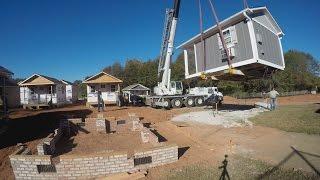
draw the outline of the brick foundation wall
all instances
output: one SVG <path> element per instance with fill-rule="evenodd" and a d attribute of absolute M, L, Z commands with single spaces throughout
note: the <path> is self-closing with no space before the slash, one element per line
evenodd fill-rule
<path fill-rule="evenodd" d="M 154 148 L 147 150 L 135 151 L 134 156 L 135 159 L 140 158 L 147 157 L 151 157 L 151 163 L 136 165 L 134 168 L 135 170 L 144 169 L 166 164 L 176 162 L 178 159 L 178 146 L 176 145 L 169 145 L 162 147 Z"/>
<path fill-rule="evenodd" d="M 60 177 L 68 178 L 75 177 L 98 177 L 98 176 L 121 172 L 128 172 L 133 166 L 133 161 L 128 158 L 126 153 L 106 153 L 98 155 L 99 154 L 87 155 L 82 156 L 72 155 L 60 156 L 60 163 L 56 165 L 57 171 Z"/>
<path fill-rule="evenodd" d="M 39 173 L 38 168 L 38 166 L 45 165 L 51 165 L 51 156 L 49 155 L 24 155 L 23 152 L 28 150 L 27 149 L 26 147 L 21 147 L 25 149 L 19 149 L 11 155 L 9 157 L 12 168 L 16 179 L 57 179 L 57 174 L 55 173 Z"/>
<path fill-rule="evenodd" d="M 67 119 L 61 120 L 59 128 L 43 140 L 37 147 L 38 155 L 31 155 L 30 151 L 26 146 L 22 146 L 9 157 L 16 179 L 83 179 L 94 178 L 120 172 L 130 172 L 153 167 L 174 162 L 178 160 L 178 146 L 174 145 L 168 145 L 164 143 L 159 143 L 158 137 L 148 128 L 143 126 L 140 122 L 139 118 L 133 116 L 125 120 L 117 120 L 114 118 L 105 118 L 101 117 L 97 118 L 86 118 L 85 123 L 80 119 Z M 128 156 L 127 152 L 110 152 L 81 155 L 63 155 L 59 156 L 58 160 L 53 163 L 50 154 L 54 153 L 56 144 L 62 136 L 66 136 L 70 134 L 70 129 L 75 128 L 77 129 L 81 127 L 93 132 L 96 131 L 102 133 L 132 131 L 140 131 L 142 142 L 146 143 L 150 143 L 154 145 L 154 147 L 149 149 L 135 150 L 133 155 Z"/>
<path fill-rule="evenodd" d="M 93 178 L 121 172 L 127 172 L 149 168 L 174 162 L 178 160 L 178 146 L 174 145 L 169 145 L 167 146 L 156 147 L 148 150 L 135 151 L 134 156 L 129 158 L 126 153 L 119 152 L 103 153 L 87 155 L 64 155 L 60 156 L 60 162 L 53 164 L 50 155 L 20 155 L 24 151 L 19 150 L 9 157 L 16 179 L 66 179 Z M 43 169 L 50 169 L 50 172 L 41 172 Z M 48 168 L 43 168 L 43 165 Z"/>
<path fill-rule="evenodd" d="M 150 143 L 155 144 L 159 143 L 159 139 L 158 138 L 154 133 L 150 131 L 151 130 L 145 127 L 142 127 L 142 129 L 140 133 L 141 135 L 141 139 L 143 143 Z"/>
<path fill-rule="evenodd" d="M 54 133 L 53 133 L 49 135 L 40 142 L 37 146 L 37 151 L 39 155 L 47 155 L 52 154 L 55 152 L 55 148 L 56 144 L 61 138 L 63 135 L 67 136 L 70 134 L 70 130 L 69 123 L 67 120 L 61 120 L 60 123 L 59 128 L 54 130 Z"/>

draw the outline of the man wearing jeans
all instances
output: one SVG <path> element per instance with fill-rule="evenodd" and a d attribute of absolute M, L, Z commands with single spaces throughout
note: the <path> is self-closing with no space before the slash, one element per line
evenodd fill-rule
<path fill-rule="evenodd" d="M 275 110 L 276 106 L 276 99 L 279 94 L 274 88 L 269 92 L 270 102 L 271 100 L 270 105 L 270 110 Z"/>

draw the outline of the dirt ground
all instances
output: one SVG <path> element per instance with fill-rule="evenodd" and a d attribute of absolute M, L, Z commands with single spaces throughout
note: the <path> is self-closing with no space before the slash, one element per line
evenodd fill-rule
<path fill-rule="evenodd" d="M 275 164 L 277 164 L 292 152 L 290 145 L 310 154 L 320 154 L 320 140 L 319 136 L 294 133 L 289 133 L 275 129 L 255 126 L 252 128 L 224 128 L 216 126 L 204 126 L 193 124 L 175 124 L 169 121 L 171 118 L 179 114 L 197 111 L 203 111 L 205 107 L 186 108 L 167 110 L 159 109 L 155 109 L 148 107 L 123 107 L 107 106 L 105 116 L 121 117 L 125 117 L 130 114 L 134 114 L 140 117 L 144 123 L 149 123 L 158 130 L 161 135 L 165 137 L 168 143 L 175 143 L 179 145 L 179 153 L 181 157 L 177 163 L 149 169 L 148 179 L 154 179 L 160 175 L 163 170 L 168 169 L 173 169 L 196 163 L 214 163 L 219 164 L 223 159 L 225 154 L 239 154 L 248 156 L 263 160 Z M 26 143 L 35 153 L 36 146 L 42 138 L 46 137 L 50 133 L 57 127 L 59 119 L 66 115 L 72 117 L 96 117 L 98 112 L 93 109 L 88 109 L 82 105 L 74 105 L 56 109 L 32 111 L 17 109 L 11 112 L 8 132 L 1 135 L 0 154 L 0 179 L 13 179 L 13 174 L 8 157 L 15 149 L 16 143 Z M 278 105 L 320 103 L 320 95 L 304 95 L 300 96 L 282 97 L 278 99 Z M 229 97 L 225 97 L 224 104 L 220 109 L 250 109 L 255 102 L 263 100 L 261 98 L 240 100 Z M 307 171 L 310 171 L 299 158 L 294 157 L 286 164 L 290 167 L 301 168 Z M 320 162 L 312 158 L 307 158 L 319 168 Z M 85 142 L 89 139 L 83 139 Z"/>
<path fill-rule="evenodd" d="M 55 156 L 70 154 L 85 154 L 98 153 L 118 151 L 122 152 L 126 152 L 130 155 L 134 154 L 134 150 L 154 147 L 149 143 L 144 143 L 141 141 L 140 132 L 135 132 L 129 131 L 125 132 L 110 134 L 104 134 L 93 132 L 85 133 L 87 132 L 80 132 L 74 136 L 69 139 L 64 138 L 57 144 L 56 149 Z"/>

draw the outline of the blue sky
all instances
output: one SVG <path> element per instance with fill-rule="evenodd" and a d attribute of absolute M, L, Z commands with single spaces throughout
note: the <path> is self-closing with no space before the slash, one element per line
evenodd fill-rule
<path fill-rule="evenodd" d="M 104 67 L 111 64 L 115 61 L 125 62 L 125 60 L 134 58 L 146 60 L 156 58 L 159 54 L 165 9 L 172 6 L 174 0 L 18 0 L 0 0 L 0 64 L 14 72 L 16 77 L 25 78 L 34 73 L 43 74 L 72 81 L 98 72 Z M 320 23 L 319 0 L 248 0 L 250 6 L 267 6 L 283 30 L 285 35 L 282 41 L 284 50 L 295 49 L 309 52 L 319 60 L 320 56 L 319 35 Z M 176 37 L 176 46 L 199 32 L 197 0 L 182 0 L 180 16 Z M 243 9 L 242 0 L 214 0 L 218 15 L 221 20 Z M 214 25 L 213 19 L 209 10 L 207 0 L 202 0 L 204 8 L 204 28 Z"/>

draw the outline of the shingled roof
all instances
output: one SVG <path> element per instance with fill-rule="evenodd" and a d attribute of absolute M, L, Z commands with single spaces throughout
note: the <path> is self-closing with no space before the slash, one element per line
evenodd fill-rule
<path fill-rule="evenodd" d="M 56 84 L 60 84 L 63 83 L 59 80 L 55 78 L 43 75 L 37 74 L 33 74 L 33 75 L 23 81 L 19 83 L 20 86 L 35 85 L 47 85 Z"/>
<path fill-rule="evenodd" d="M 151 90 L 149 88 L 144 86 L 140 84 L 132 84 L 134 85 L 130 85 L 124 88 L 123 87 L 123 91 L 138 90 L 146 91 Z"/>
<path fill-rule="evenodd" d="M 84 80 L 83 83 L 87 84 L 104 83 L 122 83 L 123 81 L 111 75 L 106 73 L 107 72 L 101 72 L 97 74 L 88 78 L 89 79 Z"/>

